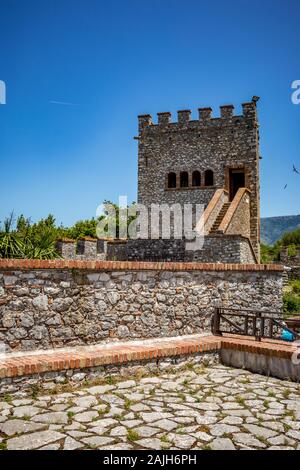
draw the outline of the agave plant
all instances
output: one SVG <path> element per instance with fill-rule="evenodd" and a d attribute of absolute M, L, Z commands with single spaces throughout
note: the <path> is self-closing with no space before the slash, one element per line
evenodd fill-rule
<path fill-rule="evenodd" d="M 0 231 L 0 258 L 24 258 L 24 246 L 22 240 L 17 233 L 13 231 L 13 227 L 14 219 L 13 213 L 8 217 L 4 220 L 4 225 L 2 231 Z"/>
<path fill-rule="evenodd" d="M 45 230 L 45 232 L 40 234 L 36 237 L 32 238 L 30 235 L 30 232 L 23 237 L 23 243 L 25 258 L 30 259 L 54 259 L 59 258 L 55 245 L 56 238 L 54 234 L 49 230 Z"/>
<path fill-rule="evenodd" d="M 60 258 L 56 251 L 55 245 L 56 233 L 49 227 L 43 227 L 42 231 L 34 232 L 29 224 L 25 225 L 21 231 L 13 230 L 14 222 L 14 216 L 12 212 L 9 217 L 5 219 L 3 227 L 0 231 L 0 258 L 14 258 L 18 259 L 22 258 L 33 259 L 51 259 Z"/>

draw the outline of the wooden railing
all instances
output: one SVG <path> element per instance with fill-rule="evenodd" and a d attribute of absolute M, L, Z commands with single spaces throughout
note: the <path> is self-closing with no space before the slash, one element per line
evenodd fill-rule
<path fill-rule="evenodd" d="M 281 334 L 283 330 L 287 331 L 292 334 L 295 339 L 300 339 L 300 334 L 288 327 L 285 322 L 275 317 L 275 315 L 280 315 L 280 312 L 269 312 L 253 310 L 222 307 L 216 307 L 212 320 L 212 332 L 214 335 L 221 336 L 225 333 L 236 334 L 246 336 L 254 336 L 256 341 L 261 341 L 262 338 L 282 340 Z"/>

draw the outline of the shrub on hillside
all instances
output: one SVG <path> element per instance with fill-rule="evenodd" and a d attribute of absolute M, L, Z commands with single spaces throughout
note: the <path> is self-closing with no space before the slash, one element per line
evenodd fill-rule
<path fill-rule="evenodd" d="M 292 293 L 290 292 L 286 292 L 283 297 L 283 299 L 284 313 L 288 315 L 295 314 L 300 314 L 300 298 Z"/>
<path fill-rule="evenodd" d="M 290 284 L 292 288 L 293 293 L 298 294 L 300 294 L 300 279 L 297 279 L 290 281 Z"/>
<path fill-rule="evenodd" d="M 281 239 L 281 242 L 283 246 L 289 246 L 291 245 L 300 246 L 300 228 L 290 232 L 285 233 Z"/>

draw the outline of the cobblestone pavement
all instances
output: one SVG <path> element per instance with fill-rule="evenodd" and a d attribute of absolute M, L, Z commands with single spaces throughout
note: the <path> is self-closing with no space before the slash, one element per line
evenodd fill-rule
<path fill-rule="evenodd" d="M 198 367 L 178 372 L 132 380 L 124 379 L 120 382 L 81 388 L 75 391 L 31 398 L 6 397 L 0 404 L 0 449 L 20 449 L 110 449 L 204 449 L 300 449 L 300 385 L 262 376 L 241 370 L 216 365 L 205 368 Z"/>

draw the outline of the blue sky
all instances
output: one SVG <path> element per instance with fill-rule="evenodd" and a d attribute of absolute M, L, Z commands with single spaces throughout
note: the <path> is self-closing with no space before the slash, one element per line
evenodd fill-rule
<path fill-rule="evenodd" d="M 36 220 L 52 212 L 59 223 L 70 224 L 79 219 L 93 217 L 97 206 L 105 199 L 116 200 L 119 194 L 127 194 L 130 202 L 136 199 L 137 175 L 137 142 L 132 139 L 137 133 L 137 115 L 165 111 L 172 111 L 176 120 L 176 110 L 191 108 L 195 119 L 198 107 L 212 106 L 217 116 L 221 104 L 234 104 L 238 114 L 242 102 L 251 100 L 252 95 L 260 95 L 259 114 L 261 129 L 261 204 L 262 216 L 300 214 L 300 176 L 292 173 L 292 163 L 300 168 L 300 107 L 291 103 L 291 83 L 300 78 L 299 41 L 300 2 L 296 0 L 215 0 L 211 2 L 199 0 L 153 0 L 149 2 L 129 0 L 1 0 L 0 59 L 0 79 L 7 83 L 7 105 L 0 105 L 0 160 L 1 164 L 0 207 L 0 221 L 13 209 L 17 215 L 22 213 Z M 56 104 L 50 101 L 71 102 L 73 106 Z"/>

